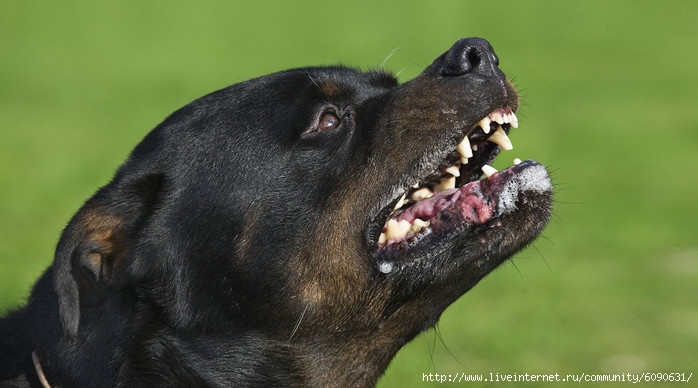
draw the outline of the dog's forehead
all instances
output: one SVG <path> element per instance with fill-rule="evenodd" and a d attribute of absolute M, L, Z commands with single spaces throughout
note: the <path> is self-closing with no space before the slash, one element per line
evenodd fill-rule
<path fill-rule="evenodd" d="M 344 67 L 327 67 L 323 68 L 315 68 L 307 69 L 307 74 L 309 79 L 317 88 L 322 95 L 329 100 L 352 98 L 363 100 L 386 92 L 398 85 L 398 81 L 392 74 L 382 71 L 362 71 L 355 69 Z"/>

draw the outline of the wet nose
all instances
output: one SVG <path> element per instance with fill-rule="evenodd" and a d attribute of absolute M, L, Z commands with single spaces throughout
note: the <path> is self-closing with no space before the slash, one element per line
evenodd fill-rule
<path fill-rule="evenodd" d="M 495 72 L 498 65 L 499 61 L 492 47 L 487 40 L 480 38 L 468 38 L 457 41 L 449 51 L 444 54 L 442 65 L 440 71 L 441 76 L 450 77 L 461 76 L 470 73 L 489 75 Z"/>

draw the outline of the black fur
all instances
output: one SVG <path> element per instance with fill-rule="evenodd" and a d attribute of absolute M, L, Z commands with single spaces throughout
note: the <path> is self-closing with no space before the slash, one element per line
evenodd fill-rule
<path fill-rule="evenodd" d="M 38 281 L 26 306 L 0 321 L 0 386 L 40 386 L 31 355 L 35 351 L 49 384 L 62 387 L 323 386 L 372 386 L 397 351 L 417 334 L 435 324 L 443 310 L 499 264 L 534 239 L 548 221 L 552 191 L 545 185 L 530 185 L 530 176 L 547 179 L 535 162 L 525 162 L 479 184 L 481 195 L 471 202 L 443 210 L 425 235 L 388 246 L 377 243 L 384 223 L 400 195 L 437 169 L 466 134 L 481 145 L 469 164 L 462 165 L 458 187 L 480 176 L 480 167 L 494 158 L 500 149 L 474 130 L 479 120 L 498 108 L 517 110 L 517 93 L 497 66 L 499 61 L 486 40 L 474 38 L 461 40 L 412 81 L 399 85 L 394 77 L 381 71 L 363 72 L 341 66 L 294 69 L 243 82 L 202 97 L 172 114 L 141 141 L 110 181 L 82 206 L 62 233 L 53 264 Z M 495 203 L 515 186 L 516 208 L 503 211 Z M 472 210 L 497 211 L 481 220 L 464 214 Z"/>

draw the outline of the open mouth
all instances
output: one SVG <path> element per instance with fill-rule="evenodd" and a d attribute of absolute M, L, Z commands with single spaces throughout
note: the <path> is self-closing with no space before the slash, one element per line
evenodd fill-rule
<path fill-rule="evenodd" d="M 510 129 L 518 127 L 518 119 L 510 107 L 495 109 L 469 130 L 461 141 L 431 173 L 421 179 L 418 184 L 406 190 L 402 195 L 381 211 L 381 216 L 385 221 L 380 229 L 380 221 L 376 221 L 369 234 L 377 246 L 376 255 L 383 257 L 395 257 L 430 247 L 435 242 L 442 242 L 460 234 L 469 227 L 484 224 L 502 215 L 516 210 L 522 193 L 550 191 L 552 186 L 546 169 L 535 161 L 514 159 L 514 165 L 500 172 L 489 165 L 501 151 L 514 149 L 507 133 Z"/>

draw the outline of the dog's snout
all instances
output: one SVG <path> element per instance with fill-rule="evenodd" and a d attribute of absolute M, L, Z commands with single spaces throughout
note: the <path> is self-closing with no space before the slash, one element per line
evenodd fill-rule
<path fill-rule="evenodd" d="M 470 73 L 477 73 L 487 75 L 493 73 L 499 62 L 497 57 L 492 47 L 487 40 L 480 38 L 468 38 L 457 41 L 452 48 L 444 55 L 440 71 L 440 75 L 445 77 L 460 76 Z"/>

